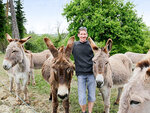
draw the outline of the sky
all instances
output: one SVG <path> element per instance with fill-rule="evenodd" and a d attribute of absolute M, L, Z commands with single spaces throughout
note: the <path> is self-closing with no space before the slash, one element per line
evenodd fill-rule
<path fill-rule="evenodd" d="M 49 34 L 53 34 L 57 33 L 57 27 L 60 26 L 60 33 L 62 33 L 67 32 L 67 28 L 69 24 L 64 16 L 60 15 L 63 13 L 63 9 L 65 6 L 65 4 L 70 2 L 72 0 L 22 0 L 26 19 L 27 19 L 27 23 L 26 21 L 25 26 L 27 30 L 27 32 L 32 31 L 36 33 L 37 34 L 43 34 L 47 33 Z M 140 18 L 143 14 L 143 20 L 147 26 L 150 26 L 150 0 L 129 0 L 131 1 L 136 5 L 135 9 L 137 10 L 137 13 Z M 6 1 L 7 0 L 3 0 L 5 4 Z"/>

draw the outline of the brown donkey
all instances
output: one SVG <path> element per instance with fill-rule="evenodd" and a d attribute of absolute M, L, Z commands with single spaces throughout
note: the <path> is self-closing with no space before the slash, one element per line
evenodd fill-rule
<path fill-rule="evenodd" d="M 52 54 L 44 63 L 42 69 L 42 75 L 45 80 L 51 85 L 51 92 L 53 109 L 53 113 L 57 113 L 58 103 L 57 97 L 58 97 L 63 100 L 63 106 L 65 109 L 65 113 L 69 113 L 69 98 L 70 86 L 73 73 L 74 69 L 74 66 L 70 59 L 70 56 L 72 52 L 72 48 L 74 43 L 74 37 L 71 37 L 68 42 L 67 46 L 65 49 L 63 46 L 58 49 L 58 50 L 55 48 L 53 44 L 48 38 L 44 38 L 44 40 L 48 48 Z"/>
<path fill-rule="evenodd" d="M 111 87 L 114 86 L 118 88 L 118 94 L 117 99 L 115 103 L 118 104 L 119 102 L 120 97 L 122 90 L 123 85 L 128 82 L 129 79 L 132 74 L 132 63 L 131 61 L 126 55 L 122 54 L 117 54 L 110 57 L 109 58 L 109 53 L 112 47 L 112 40 L 110 39 L 109 38 L 104 48 L 99 49 L 95 44 L 91 38 L 88 38 L 89 41 L 95 55 L 94 56 L 92 60 L 93 60 L 93 71 L 96 79 L 97 87 L 99 88 L 103 98 L 104 104 L 104 109 L 105 113 L 109 113 L 110 103 L 110 101 Z"/>
<path fill-rule="evenodd" d="M 10 80 L 10 91 L 12 91 L 13 87 L 13 79 L 15 79 L 16 87 L 16 93 L 17 97 L 16 98 L 19 105 L 20 103 L 20 101 L 18 96 L 20 96 L 20 80 L 22 80 L 23 89 L 24 95 L 24 100 L 28 103 L 29 103 L 28 99 L 27 90 L 27 85 L 28 77 L 30 70 L 30 62 L 26 55 L 22 46 L 25 42 L 31 38 L 32 37 L 28 37 L 20 40 L 18 39 L 12 39 L 7 33 L 6 35 L 7 39 L 9 43 L 9 44 L 6 49 L 6 52 L 5 57 L 3 61 L 3 67 L 8 73 Z"/>

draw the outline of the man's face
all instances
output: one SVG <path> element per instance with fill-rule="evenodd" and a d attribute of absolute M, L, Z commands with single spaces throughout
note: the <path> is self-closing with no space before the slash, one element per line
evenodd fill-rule
<path fill-rule="evenodd" d="M 86 42 L 86 38 L 88 37 L 88 33 L 84 30 L 81 30 L 78 34 L 79 39 L 80 37 L 80 42 L 83 42 L 81 43 Z"/>

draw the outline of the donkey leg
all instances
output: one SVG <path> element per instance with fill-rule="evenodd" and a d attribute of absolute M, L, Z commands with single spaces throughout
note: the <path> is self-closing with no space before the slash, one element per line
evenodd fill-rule
<path fill-rule="evenodd" d="M 58 103 L 57 94 L 57 90 L 52 90 L 52 100 L 53 112 L 51 113 L 57 113 Z"/>
<path fill-rule="evenodd" d="M 114 105 L 118 105 L 119 103 L 122 92 L 123 87 L 119 87 L 118 89 L 118 93 L 117 98 L 114 104 Z"/>
<path fill-rule="evenodd" d="M 31 75 L 29 72 L 28 77 L 28 85 L 30 85 Z"/>
<path fill-rule="evenodd" d="M 111 89 L 107 87 L 106 87 L 101 90 L 99 91 L 101 91 L 104 103 L 104 113 L 109 113 L 110 105 L 110 101 Z"/>
<path fill-rule="evenodd" d="M 13 77 L 9 77 L 10 83 L 9 91 L 12 92 L 13 88 L 14 77 L 13 79 Z"/>
<path fill-rule="evenodd" d="M 24 79 L 23 82 L 23 87 L 24 99 L 25 100 L 28 105 L 29 103 L 28 98 L 28 94 L 27 85 L 28 79 Z"/>
<path fill-rule="evenodd" d="M 50 101 L 52 101 L 52 93 L 50 92 L 49 102 Z"/>
<path fill-rule="evenodd" d="M 69 113 L 69 98 L 63 101 L 63 106 L 65 110 L 65 113 Z"/>
<path fill-rule="evenodd" d="M 22 104 L 21 103 L 21 100 L 19 99 L 21 90 L 20 89 L 20 82 L 16 82 L 16 100 L 18 105 Z M 18 79 L 17 81 L 19 81 Z"/>
<path fill-rule="evenodd" d="M 35 85 L 36 85 L 34 73 L 34 69 L 31 69 L 32 82 L 33 87 Z"/>

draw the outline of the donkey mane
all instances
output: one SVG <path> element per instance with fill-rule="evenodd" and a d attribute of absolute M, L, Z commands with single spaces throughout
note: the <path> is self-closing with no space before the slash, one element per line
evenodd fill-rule
<path fill-rule="evenodd" d="M 140 67 L 141 69 L 142 71 L 142 69 L 150 66 L 150 62 L 148 60 L 144 60 L 142 61 L 138 63 L 137 63 L 136 67 Z"/>
<path fill-rule="evenodd" d="M 98 50 L 98 47 L 94 46 L 93 48 L 94 50 Z"/>
<path fill-rule="evenodd" d="M 136 67 L 140 67 L 141 69 L 142 71 L 142 69 L 150 66 L 150 54 L 147 54 L 141 61 L 136 64 Z"/>

